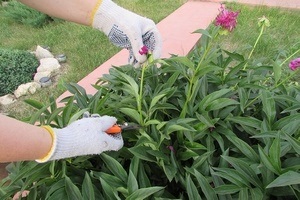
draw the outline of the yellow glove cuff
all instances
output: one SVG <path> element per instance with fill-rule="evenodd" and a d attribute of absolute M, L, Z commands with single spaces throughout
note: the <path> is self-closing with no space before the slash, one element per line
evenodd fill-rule
<path fill-rule="evenodd" d="M 90 26 L 93 24 L 94 18 L 95 15 L 103 0 L 98 0 L 91 13 L 90 18 Z"/>
<path fill-rule="evenodd" d="M 48 161 L 53 154 L 55 149 L 55 143 L 54 141 L 56 140 L 56 136 L 53 130 L 50 126 L 42 126 L 42 128 L 46 129 L 49 133 L 51 135 L 52 141 L 51 149 L 50 150 L 46 156 L 40 159 L 37 159 L 36 162 L 43 163 Z"/>

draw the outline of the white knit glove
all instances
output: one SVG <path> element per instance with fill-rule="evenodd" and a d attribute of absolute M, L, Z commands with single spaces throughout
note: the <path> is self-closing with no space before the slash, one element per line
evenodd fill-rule
<path fill-rule="evenodd" d="M 98 115 L 93 115 L 90 117 L 85 116 L 83 118 L 72 123 L 66 127 L 61 129 L 52 128 L 48 126 L 43 127 L 48 130 L 52 137 L 53 141 L 52 147 L 47 156 L 41 159 L 35 161 L 42 163 L 47 161 L 60 159 L 67 158 L 84 155 L 99 154 L 105 151 L 116 151 L 123 147 L 123 140 L 121 134 L 110 135 L 104 132 L 115 124 L 117 120 L 115 117 L 105 116 L 101 117 Z"/>
<path fill-rule="evenodd" d="M 147 60 L 147 56 L 142 48 L 146 46 L 153 55 L 153 59 L 159 58 L 161 54 L 162 42 L 160 34 L 154 22 L 148 18 L 142 17 L 119 6 L 110 0 L 97 1 L 102 4 L 96 6 L 94 14 L 92 14 L 92 26 L 100 30 L 106 34 L 111 42 L 117 46 L 123 48 L 129 49 L 129 63 L 138 66 L 143 63 Z"/>

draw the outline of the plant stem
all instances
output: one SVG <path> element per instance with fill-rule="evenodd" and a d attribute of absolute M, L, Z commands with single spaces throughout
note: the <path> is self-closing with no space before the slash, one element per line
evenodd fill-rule
<path fill-rule="evenodd" d="M 255 50 L 258 43 L 263 33 L 265 25 L 263 25 L 262 24 L 261 29 L 259 36 L 258 36 L 254 45 L 248 57 L 248 60 L 251 58 L 254 51 Z M 245 70 L 247 66 L 247 63 L 249 62 L 246 62 L 243 68 L 243 70 Z"/>
<path fill-rule="evenodd" d="M 185 118 L 187 111 L 187 107 L 190 100 L 193 94 L 192 93 L 193 87 L 197 79 L 196 75 L 198 71 L 199 71 L 201 66 L 203 62 L 210 50 L 212 46 L 212 39 L 208 44 L 207 48 L 206 48 L 204 53 L 195 70 L 194 73 L 189 82 L 189 87 L 186 100 L 181 113 L 180 116 L 180 118 Z M 213 37 L 214 38 L 217 36 Z"/>
<path fill-rule="evenodd" d="M 137 101 L 138 105 L 138 111 L 140 115 L 140 124 L 143 125 L 143 120 L 142 109 L 143 93 L 144 76 L 144 75 L 146 67 L 146 64 L 145 64 L 143 65 L 142 66 L 142 72 L 141 77 L 140 88 L 138 102 Z"/>
<path fill-rule="evenodd" d="M 290 79 L 298 73 L 299 73 L 300 70 L 299 69 L 295 71 L 297 72 L 291 74 L 291 75 L 287 77 L 281 82 L 274 87 L 274 89 L 275 89 L 286 82 L 286 81 Z"/>
<path fill-rule="evenodd" d="M 280 65 L 281 66 L 289 60 L 295 55 L 299 52 L 300 52 L 300 49 L 299 49 L 296 51 L 282 62 Z"/>

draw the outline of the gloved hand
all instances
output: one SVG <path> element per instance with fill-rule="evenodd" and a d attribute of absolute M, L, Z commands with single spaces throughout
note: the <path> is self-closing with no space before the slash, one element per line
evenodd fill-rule
<path fill-rule="evenodd" d="M 48 130 L 51 135 L 53 140 L 52 147 L 47 156 L 41 159 L 35 161 L 42 163 L 47 161 L 84 155 L 99 154 L 105 151 L 116 151 L 122 148 L 123 144 L 123 140 L 121 134 L 110 135 L 104 132 L 115 124 L 117 120 L 115 117 L 105 116 L 101 117 L 98 115 L 92 115 L 90 118 L 89 113 L 83 116 L 85 117 L 72 123 L 66 127 L 61 129 L 52 128 L 48 126 L 43 127 Z"/>
<path fill-rule="evenodd" d="M 142 47 L 146 46 L 153 55 L 153 59 L 159 58 L 161 54 L 162 44 L 162 40 L 159 32 L 154 22 L 148 18 L 142 17 L 119 6 L 110 0 L 100 0 L 95 8 L 95 12 L 92 15 L 92 26 L 100 30 L 106 34 L 111 42 L 117 46 L 123 48 L 129 49 L 129 63 L 138 66 L 143 63 L 147 60 L 147 55 L 141 53 Z"/>

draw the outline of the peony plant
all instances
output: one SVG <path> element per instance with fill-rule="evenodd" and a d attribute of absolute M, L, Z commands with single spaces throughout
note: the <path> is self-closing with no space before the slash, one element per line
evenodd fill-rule
<path fill-rule="evenodd" d="M 222 49 L 214 42 L 217 37 L 224 37 L 222 29 L 232 31 L 236 27 L 237 13 L 223 8 L 217 19 L 222 19 L 207 29 L 194 31 L 202 34 L 200 42 L 189 55 L 180 57 L 175 55 L 170 58 L 158 60 L 151 60 L 140 69 L 129 65 L 113 68 L 94 85 L 99 91 L 94 95 L 88 95 L 82 87 L 72 83 L 65 86 L 73 95 L 63 100 L 66 106 L 58 108 L 53 98 L 47 105 L 30 99 L 25 102 L 36 108 L 37 112 L 29 119 L 30 123 L 48 124 L 57 127 L 63 127 L 80 117 L 85 111 L 118 117 L 119 122 L 134 122 L 141 125 L 141 129 L 122 133 L 125 143 L 123 148 L 118 152 L 108 152 L 93 156 L 86 156 L 40 164 L 33 162 L 24 162 L 12 163 L 9 167 L 10 174 L 0 187 L 0 197 L 6 198 L 19 191 L 30 190 L 28 199 L 242 199 L 300 199 L 300 158 L 300 89 L 298 85 L 290 81 L 292 76 L 300 70 L 298 59 L 293 59 L 299 51 L 292 54 L 279 65 L 277 59 L 270 63 L 256 62 L 251 56 L 265 29 L 269 23 L 265 17 L 260 23 L 261 33 L 248 56 Z M 285 76 L 281 73 L 283 67 L 293 69 L 291 75 Z M 147 53 L 145 48 L 141 53 Z M 223 27 L 221 21 L 226 23 Z M 286 63 L 291 60 L 290 65 Z"/>

